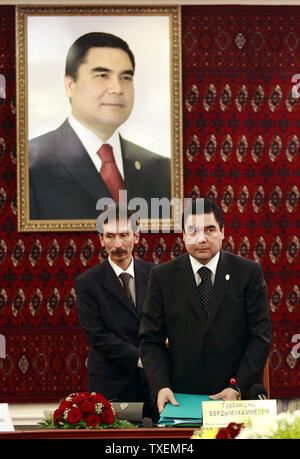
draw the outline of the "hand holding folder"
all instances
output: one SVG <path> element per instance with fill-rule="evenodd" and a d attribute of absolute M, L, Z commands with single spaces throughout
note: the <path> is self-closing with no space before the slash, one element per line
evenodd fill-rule
<path fill-rule="evenodd" d="M 212 401 L 208 395 L 202 395 L 188 394 L 174 393 L 175 398 L 179 404 L 177 407 L 168 402 L 165 407 L 160 416 L 158 424 L 162 426 L 167 425 L 175 425 L 179 426 L 186 425 L 191 425 L 193 426 L 198 425 L 202 425 L 202 401 Z"/>

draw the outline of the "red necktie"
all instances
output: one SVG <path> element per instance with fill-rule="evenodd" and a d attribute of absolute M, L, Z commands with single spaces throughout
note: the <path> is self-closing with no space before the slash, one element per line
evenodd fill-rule
<path fill-rule="evenodd" d="M 117 202 L 119 201 L 119 190 L 125 189 L 125 185 L 122 177 L 116 165 L 113 153 L 112 147 L 108 144 L 103 144 L 100 148 L 97 153 L 101 159 L 102 163 L 100 171 L 100 174 L 110 193 L 114 200 Z"/>

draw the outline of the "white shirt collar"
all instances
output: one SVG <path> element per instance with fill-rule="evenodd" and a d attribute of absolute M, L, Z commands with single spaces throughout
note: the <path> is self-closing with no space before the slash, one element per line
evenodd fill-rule
<path fill-rule="evenodd" d="M 193 272 L 195 276 L 200 278 L 198 271 L 201 267 L 205 266 L 209 268 L 212 272 L 212 281 L 214 281 L 215 276 L 220 255 L 220 251 L 205 265 L 201 264 L 198 260 L 196 260 L 193 256 L 189 255 L 190 260 Z"/>
<path fill-rule="evenodd" d="M 104 142 L 95 134 L 90 130 L 84 126 L 71 114 L 68 119 L 69 123 L 79 138 L 90 157 L 95 166 L 98 172 L 100 170 L 102 162 L 100 158 L 97 154 L 97 152 Z M 124 172 L 119 133 L 115 131 L 111 138 L 105 142 L 112 146 L 115 159 L 118 168 L 124 180 Z"/>
<path fill-rule="evenodd" d="M 111 260 L 109 256 L 108 255 L 108 259 L 110 264 L 117 276 L 118 278 L 120 274 L 124 272 L 129 273 L 134 279 L 134 261 L 133 256 L 131 262 L 127 269 L 125 271 L 119 266 Z"/>

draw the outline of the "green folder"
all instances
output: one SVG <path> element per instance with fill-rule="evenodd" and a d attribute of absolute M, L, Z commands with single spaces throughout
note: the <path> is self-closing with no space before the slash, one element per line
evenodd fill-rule
<path fill-rule="evenodd" d="M 177 407 L 168 402 L 165 407 L 160 416 L 159 420 L 158 425 L 163 426 L 197 426 L 202 425 L 202 401 L 211 401 L 208 395 L 185 394 L 179 393 L 174 393 L 175 398 L 179 404 Z"/>

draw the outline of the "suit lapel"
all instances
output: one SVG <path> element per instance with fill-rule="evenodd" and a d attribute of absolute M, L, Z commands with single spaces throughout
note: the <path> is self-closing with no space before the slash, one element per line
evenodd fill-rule
<path fill-rule="evenodd" d="M 101 197 L 109 197 L 110 195 L 104 183 L 79 138 L 66 120 L 58 131 L 59 135 L 61 138 L 60 142 L 61 148 L 57 155 L 57 159 L 62 167 L 66 168 L 76 181 L 87 190 L 88 193 L 97 201 Z"/>
<path fill-rule="evenodd" d="M 144 169 L 141 158 L 134 152 L 133 144 L 128 141 L 124 139 L 120 135 L 120 141 L 122 156 L 124 172 L 124 176 L 125 186 L 129 194 L 128 199 L 140 195 L 135 191 L 143 189 L 143 185 Z M 139 164 L 139 169 L 135 168 L 137 163 Z"/>
<path fill-rule="evenodd" d="M 144 162 L 144 158 L 141 154 L 140 148 L 135 145 L 128 140 L 124 139 L 120 135 L 120 140 L 122 155 L 124 171 L 125 188 L 127 189 L 128 196 L 128 200 L 136 198 L 136 196 L 141 196 L 147 200 L 153 197 L 153 189 L 149 189 L 149 168 Z"/>
<path fill-rule="evenodd" d="M 126 295 L 125 290 L 122 286 L 114 271 L 110 265 L 110 264 L 107 258 L 103 263 L 103 267 L 101 275 L 101 281 L 103 289 L 106 290 L 113 296 L 117 299 L 120 304 L 136 317 L 138 316 L 137 312 L 135 307 L 131 305 Z"/>
<path fill-rule="evenodd" d="M 226 254 L 226 252 L 221 250 L 214 283 L 212 301 L 211 309 L 209 314 L 208 323 L 208 327 L 210 326 L 216 316 L 219 309 L 223 302 L 225 296 L 230 285 L 230 280 L 232 276 L 232 267 Z"/>
<path fill-rule="evenodd" d="M 189 258 L 189 254 L 186 254 L 181 257 L 178 264 L 180 278 L 178 280 L 179 283 L 185 286 L 185 290 L 184 294 L 189 301 L 193 309 L 199 318 L 205 323 L 206 321 L 206 314 L 202 306 L 201 301 L 200 294 L 197 287 L 194 274 L 192 268 Z"/>
<path fill-rule="evenodd" d="M 140 316 L 141 312 L 142 312 L 143 304 L 146 292 L 148 280 L 148 270 L 144 264 L 135 259 L 134 262 L 135 279 L 136 297 L 136 307 L 138 315 Z"/>

